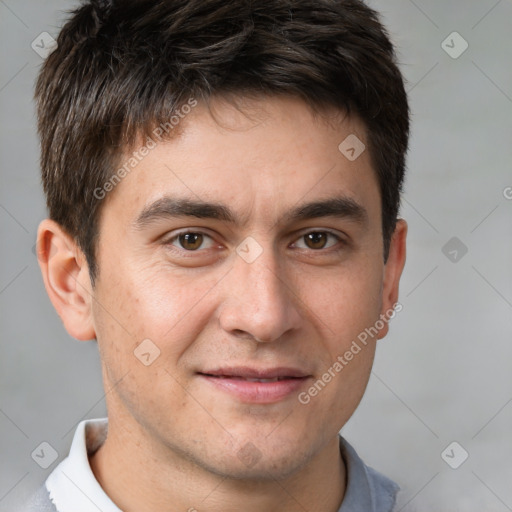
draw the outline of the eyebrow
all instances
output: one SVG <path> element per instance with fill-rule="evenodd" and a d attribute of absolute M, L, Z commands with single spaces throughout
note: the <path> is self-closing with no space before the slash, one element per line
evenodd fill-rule
<path fill-rule="evenodd" d="M 152 223 L 162 219 L 186 217 L 191 217 L 203 219 L 214 219 L 240 226 L 243 224 L 240 218 L 225 204 L 178 197 L 164 196 L 144 208 L 138 216 L 134 223 L 135 229 L 143 229 Z M 352 221 L 362 226 L 367 225 L 369 218 L 367 210 L 358 202 L 348 196 L 340 196 L 302 204 L 285 213 L 280 222 L 290 223 L 312 219 L 327 217 L 333 217 Z"/>

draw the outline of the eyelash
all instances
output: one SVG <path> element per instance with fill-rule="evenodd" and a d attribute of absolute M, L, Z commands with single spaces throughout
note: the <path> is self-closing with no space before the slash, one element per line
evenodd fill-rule
<path fill-rule="evenodd" d="M 204 251 L 209 249 L 204 249 L 188 250 L 183 248 L 179 248 L 173 245 L 174 241 L 178 240 L 180 236 L 188 234 L 198 234 L 209 238 L 213 241 L 213 237 L 204 231 L 196 230 L 186 230 L 176 234 L 171 238 L 167 239 L 162 243 L 166 246 L 170 246 L 171 250 L 178 252 L 182 255 L 187 254 L 187 257 L 193 257 L 194 254 L 199 254 Z M 314 253 L 328 253 L 338 251 L 343 247 L 347 245 L 346 241 L 338 235 L 328 230 L 312 230 L 302 234 L 297 240 L 299 240 L 310 234 L 327 234 L 336 239 L 337 243 L 329 247 L 320 249 L 301 248 L 298 250 L 306 251 L 310 251 Z M 338 244 L 342 246 L 337 248 L 336 248 Z"/>

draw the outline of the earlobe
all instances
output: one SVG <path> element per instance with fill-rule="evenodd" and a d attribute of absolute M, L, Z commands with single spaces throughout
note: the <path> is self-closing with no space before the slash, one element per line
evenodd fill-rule
<path fill-rule="evenodd" d="M 390 245 L 388 259 L 384 267 L 384 272 L 382 292 L 382 301 L 381 318 L 385 324 L 383 328 L 379 330 L 378 339 L 384 338 L 387 334 L 389 330 L 388 322 L 394 315 L 393 311 L 395 306 L 398 302 L 399 294 L 399 284 L 406 259 L 406 239 L 408 228 L 407 222 L 403 219 L 398 219 L 395 228 Z"/>
<path fill-rule="evenodd" d="M 49 219 L 45 219 L 39 224 L 37 239 L 37 255 L 45 287 L 51 301 L 69 334 L 76 339 L 85 341 L 95 338 L 95 334 L 92 316 L 92 290 L 87 263 L 83 254 L 72 237 L 57 223 Z"/>

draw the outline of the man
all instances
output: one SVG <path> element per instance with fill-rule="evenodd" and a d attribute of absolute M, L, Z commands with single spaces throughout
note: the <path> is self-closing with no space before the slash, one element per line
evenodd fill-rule
<path fill-rule="evenodd" d="M 58 37 L 56 50 L 46 59 L 36 85 L 42 171 L 50 217 L 39 226 L 37 249 L 46 290 L 69 334 L 78 340 L 98 340 L 109 419 L 83 421 L 76 430 L 69 456 L 55 469 L 35 497 L 30 510 L 85 511 L 313 511 L 392 511 L 398 485 L 365 465 L 339 431 L 355 411 L 367 386 L 378 338 L 383 338 L 398 307 L 399 280 L 405 263 L 407 222 L 397 218 L 409 133 L 409 113 L 405 91 L 392 46 L 375 12 L 358 0 L 260 0 L 256 2 L 211 0 L 141 1 L 87 2 L 74 12 Z"/>

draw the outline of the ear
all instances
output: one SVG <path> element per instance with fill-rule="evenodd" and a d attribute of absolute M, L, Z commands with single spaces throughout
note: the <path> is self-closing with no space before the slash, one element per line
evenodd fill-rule
<path fill-rule="evenodd" d="M 399 293 L 399 283 L 406 259 L 406 240 L 408 225 L 404 219 L 398 219 L 396 225 L 390 244 L 388 259 L 384 267 L 384 274 L 382 290 L 382 303 L 380 319 L 384 321 L 384 327 L 379 330 L 378 339 L 384 338 L 388 334 L 389 328 L 388 323 L 395 305 L 398 301 Z M 401 310 L 401 305 L 396 307 L 397 311 Z"/>
<path fill-rule="evenodd" d="M 44 219 L 38 227 L 36 251 L 45 287 L 51 301 L 62 321 L 67 331 L 72 337 L 83 341 L 95 338 L 95 333 L 92 316 L 92 309 L 93 291 L 89 276 L 89 271 L 85 257 L 73 238 L 69 236 L 59 224 L 49 219 Z"/>

